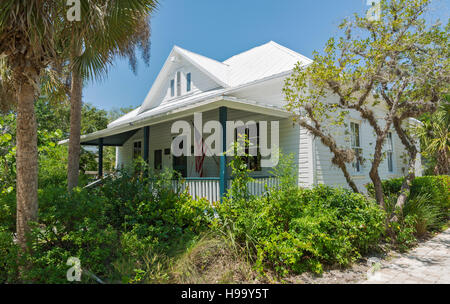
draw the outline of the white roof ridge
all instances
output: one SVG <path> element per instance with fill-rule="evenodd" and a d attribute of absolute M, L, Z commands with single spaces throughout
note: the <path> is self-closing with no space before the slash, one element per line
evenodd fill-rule
<path fill-rule="evenodd" d="M 276 42 L 271 40 L 269 43 L 276 47 L 285 52 L 293 57 L 301 57 L 309 61 L 313 61 L 313 60 L 291 49 L 279 44 Z"/>
<path fill-rule="evenodd" d="M 196 55 L 210 60 L 225 66 L 228 67 L 230 66 L 228 65 L 223 62 L 221 62 L 215 59 L 198 53 L 188 50 L 176 45 L 174 45 L 174 48 L 177 48 L 182 51 Z"/>
<path fill-rule="evenodd" d="M 261 47 L 270 43 L 270 41 L 267 43 L 266 43 L 259 45 L 253 47 L 240 53 L 234 55 L 228 58 L 221 63 L 226 64 L 225 62 L 229 61 L 233 58 L 238 57 L 236 56 L 240 56 L 253 50 Z"/>

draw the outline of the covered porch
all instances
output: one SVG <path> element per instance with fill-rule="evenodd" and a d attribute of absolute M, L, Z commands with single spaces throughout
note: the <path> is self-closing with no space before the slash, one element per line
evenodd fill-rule
<path fill-rule="evenodd" d="M 168 168 L 179 172 L 184 179 L 172 182 L 174 187 L 188 190 L 191 195 L 196 198 L 206 198 L 212 202 L 219 201 L 226 193 L 231 184 L 231 171 L 228 165 L 229 158 L 223 155 L 199 157 L 193 156 L 174 157 L 171 152 L 171 141 L 179 134 L 172 134 L 171 127 L 174 122 L 181 120 L 193 125 L 194 113 L 202 113 L 203 123 L 212 120 L 218 121 L 222 127 L 222 149 L 226 152 L 227 121 L 241 121 L 245 123 L 249 121 L 278 121 L 286 124 L 290 121 L 288 113 L 278 108 L 262 105 L 246 100 L 240 100 L 233 97 L 222 96 L 208 101 L 152 116 L 139 118 L 129 122 L 90 134 L 81 137 L 81 145 L 98 146 L 98 174 L 99 178 L 103 177 L 103 148 L 107 146 L 116 147 L 116 169 L 131 167 L 134 160 L 141 157 L 143 161 L 147 163 L 151 172 L 159 172 Z M 270 187 L 278 183 L 277 179 L 272 176 L 270 168 L 255 167 L 251 175 L 255 180 L 248 185 L 249 192 L 254 195 L 262 195 L 266 190 L 266 185 Z M 194 147 L 196 143 L 192 134 L 190 151 L 194 153 Z M 210 134 L 203 134 L 204 138 Z M 279 144 L 283 146 L 283 140 Z"/>

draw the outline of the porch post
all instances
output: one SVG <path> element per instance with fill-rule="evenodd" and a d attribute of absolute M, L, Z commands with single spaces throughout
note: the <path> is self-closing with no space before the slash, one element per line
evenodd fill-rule
<path fill-rule="evenodd" d="M 148 166 L 149 164 L 149 142 L 150 128 L 149 126 L 145 126 L 143 129 L 144 137 L 144 145 L 143 149 L 144 153 L 143 159 Z"/>
<path fill-rule="evenodd" d="M 226 193 L 227 187 L 227 161 L 225 153 L 227 150 L 226 134 L 227 134 L 226 126 L 227 116 L 227 108 L 225 107 L 220 107 L 219 110 L 219 121 L 222 127 L 222 150 L 223 154 L 220 157 L 220 172 L 219 170 L 220 178 L 220 194 L 221 200 L 223 199 Z"/>
<path fill-rule="evenodd" d="M 98 174 L 99 178 L 102 178 L 103 176 L 103 138 L 99 138 L 98 153 Z"/>

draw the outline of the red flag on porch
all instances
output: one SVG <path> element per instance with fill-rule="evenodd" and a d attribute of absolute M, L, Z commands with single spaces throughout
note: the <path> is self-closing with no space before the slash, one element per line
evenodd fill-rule
<path fill-rule="evenodd" d="M 195 156 L 195 164 L 196 172 L 200 175 L 198 176 L 203 177 L 203 165 L 205 157 L 206 147 L 203 139 L 201 135 L 195 127 L 195 138 L 198 139 L 196 142 L 197 149 L 201 149 L 201 156 Z"/>

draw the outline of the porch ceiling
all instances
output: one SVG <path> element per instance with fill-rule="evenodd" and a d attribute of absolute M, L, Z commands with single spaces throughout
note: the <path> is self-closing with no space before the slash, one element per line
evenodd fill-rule
<path fill-rule="evenodd" d="M 121 124 L 89 134 L 81 136 L 81 145 L 99 145 L 99 138 L 104 138 L 104 146 L 120 146 L 139 129 L 145 126 L 149 126 L 179 119 L 192 115 L 196 112 L 204 112 L 209 111 L 223 107 L 255 113 L 264 114 L 276 117 L 286 118 L 292 115 L 284 109 L 266 104 L 259 103 L 251 100 L 241 99 L 234 97 L 221 95 L 205 100 L 182 106 L 175 109 L 169 109 L 165 112 L 152 114 L 150 109 L 149 113 L 145 112 L 134 119 L 127 120 Z M 59 142 L 59 144 L 68 144 L 68 139 Z"/>
<path fill-rule="evenodd" d="M 134 130 L 109 136 L 103 137 L 103 146 L 121 146 L 139 130 L 137 129 L 135 130 Z M 81 140 L 81 145 L 87 145 L 98 146 L 100 142 L 100 137 L 94 139 L 88 140 L 85 141 Z"/>

